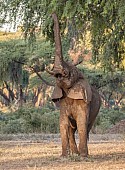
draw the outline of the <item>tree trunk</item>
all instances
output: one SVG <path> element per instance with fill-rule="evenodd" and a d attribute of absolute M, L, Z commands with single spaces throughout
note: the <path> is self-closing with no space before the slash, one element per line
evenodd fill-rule
<path fill-rule="evenodd" d="M 33 97 L 33 102 L 34 106 L 39 105 L 37 104 L 40 92 L 41 92 L 42 86 L 39 86 L 41 87 L 37 87 L 39 88 L 35 90 L 35 93 Z"/>
<path fill-rule="evenodd" d="M 0 95 L 5 99 L 6 103 L 4 104 L 9 105 L 10 104 L 10 100 L 7 96 L 7 95 L 2 92 L 4 91 L 0 89 Z"/>
<path fill-rule="evenodd" d="M 23 90 L 22 85 L 20 85 L 20 89 L 18 90 L 20 90 L 19 97 L 19 107 L 22 107 L 23 105 Z"/>
<path fill-rule="evenodd" d="M 6 81 L 4 81 L 5 85 L 6 85 L 6 89 L 7 89 L 9 93 L 9 97 L 11 97 L 12 101 L 14 100 L 15 96 L 13 92 L 10 88 Z"/>

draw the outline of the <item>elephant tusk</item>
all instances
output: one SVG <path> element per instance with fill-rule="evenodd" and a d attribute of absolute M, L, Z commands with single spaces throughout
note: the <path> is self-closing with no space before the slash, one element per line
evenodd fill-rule
<path fill-rule="evenodd" d="M 85 88 L 85 92 L 84 95 L 85 93 L 85 97 L 86 103 L 88 98 L 87 96 L 87 92 Z"/>
<path fill-rule="evenodd" d="M 48 69 L 48 68 L 44 69 L 47 70 L 45 71 L 52 75 L 54 75 L 54 71 Z"/>

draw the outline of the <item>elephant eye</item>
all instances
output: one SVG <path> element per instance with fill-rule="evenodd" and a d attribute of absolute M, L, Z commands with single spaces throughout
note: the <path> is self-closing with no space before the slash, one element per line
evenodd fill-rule
<path fill-rule="evenodd" d="M 69 72 L 66 70 L 63 71 L 64 77 L 68 77 L 69 76 Z"/>
<path fill-rule="evenodd" d="M 56 74 L 55 75 L 56 78 L 61 78 L 62 76 L 62 74 L 58 73 Z"/>

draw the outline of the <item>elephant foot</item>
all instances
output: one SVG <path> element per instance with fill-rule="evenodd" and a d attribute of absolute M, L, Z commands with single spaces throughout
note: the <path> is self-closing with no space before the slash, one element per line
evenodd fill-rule
<path fill-rule="evenodd" d="M 88 154 L 83 153 L 85 154 L 81 153 L 80 156 L 83 158 L 87 158 L 88 156 Z"/>
<path fill-rule="evenodd" d="M 77 151 L 79 150 L 74 150 L 76 151 L 72 150 L 71 153 L 71 155 L 79 155 L 81 154 Z"/>
<path fill-rule="evenodd" d="M 68 154 L 62 154 L 61 153 L 60 158 L 68 158 Z"/>
<path fill-rule="evenodd" d="M 67 157 L 75 155 L 79 155 L 81 154 L 77 151 L 75 152 L 70 152 L 66 154 L 61 154 L 60 157 L 65 158 L 69 158 Z"/>
<path fill-rule="evenodd" d="M 66 152 L 62 152 L 62 155 L 61 153 L 60 157 L 67 158 L 69 155 L 70 154 L 69 151 L 64 151 Z"/>
<path fill-rule="evenodd" d="M 80 156 L 84 158 L 86 158 L 88 155 L 88 148 L 86 149 L 87 148 L 81 150 L 81 152 L 79 151 L 80 152 Z"/>

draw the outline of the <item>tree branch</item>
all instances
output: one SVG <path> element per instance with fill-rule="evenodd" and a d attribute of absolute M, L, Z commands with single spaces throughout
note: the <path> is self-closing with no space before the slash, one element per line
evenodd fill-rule
<path fill-rule="evenodd" d="M 30 66 L 27 66 L 35 72 L 33 73 L 37 73 L 36 74 L 43 82 L 44 83 L 49 86 L 54 86 L 54 84 L 52 83 L 47 82 L 36 70 L 34 67 Z M 13 61 L 21 64 L 24 65 L 26 63 L 18 61 L 15 60 Z"/>
<path fill-rule="evenodd" d="M 35 67 L 30 66 L 30 67 L 36 74 L 43 82 L 44 83 L 49 86 L 54 86 L 54 84 L 52 83 L 50 83 L 44 79 L 43 78 L 34 68 Z"/>

